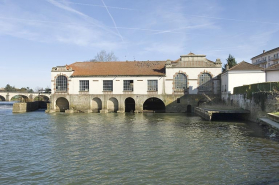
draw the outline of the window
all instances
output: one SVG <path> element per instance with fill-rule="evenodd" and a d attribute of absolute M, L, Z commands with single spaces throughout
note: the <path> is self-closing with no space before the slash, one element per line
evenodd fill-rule
<path fill-rule="evenodd" d="M 157 91 L 158 89 L 158 85 L 157 80 L 148 80 L 148 89 L 146 90 L 151 91 Z"/>
<path fill-rule="evenodd" d="M 56 91 L 59 92 L 66 92 L 67 90 L 67 77 L 66 77 L 62 75 L 61 75 L 57 77 L 56 82 Z"/>
<path fill-rule="evenodd" d="M 104 80 L 103 83 L 103 91 L 113 91 L 113 81 L 111 80 Z"/>
<path fill-rule="evenodd" d="M 187 78 L 185 74 L 180 73 L 176 75 L 175 78 L 175 90 L 183 90 L 187 89 Z"/>
<path fill-rule="evenodd" d="M 79 91 L 89 91 L 89 80 L 80 80 L 79 83 Z"/>
<path fill-rule="evenodd" d="M 180 98 L 177 98 L 177 103 L 180 103 Z"/>
<path fill-rule="evenodd" d="M 199 91 L 212 91 L 212 86 L 211 75 L 207 73 L 204 73 L 200 75 L 199 78 L 199 86 L 200 84 L 199 88 Z"/>
<path fill-rule="evenodd" d="M 133 80 L 124 80 L 123 83 L 123 91 L 133 91 Z"/>

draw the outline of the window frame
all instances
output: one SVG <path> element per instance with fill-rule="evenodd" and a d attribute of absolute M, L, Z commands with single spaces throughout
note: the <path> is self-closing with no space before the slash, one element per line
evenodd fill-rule
<path fill-rule="evenodd" d="M 68 88 L 68 81 L 67 77 L 63 75 L 59 75 L 59 77 L 58 75 L 56 79 L 55 90 L 57 92 L 67 92 Z"/>
<path fill-rule="evenodd" d="M 132 92 L 134 89 L 134 80 L 123 80 L 123 91 L 128 91 Z"/>
<path fill-rule="evenodd" d="M 188 88 L 187 84 L 188 86 L 187 76 L 183 73 L 177 73 L 175 77 L 174 78 L 174 91 L 184 91 Z M 184 78 L 181 78 L 182 77 Z"/>
<path fill-rule="evenodd" d="M 113 80 L 103 80 L 103 91 L 109 92 L 113 91 Z"/>
<path fill-rule="evenodd" d="M 79 80 L 79 91 L 82 92 L 88 92 L 89 90 L 89 80 Z"/>
<path fill-rule="evenodd" d="M 200 74 L 199 77 L 199 86 L 198 88 L 199 92 L 211 92 L 213 90 L 212 77 L 210 74 L 205 72 L 205 73 Z M 204 75 L 208 74 L 207 75 L 207 76 Z M 207 81 L 204 81 L 205 80 Z M 207 83 L 209 84 L 206 84 Z"/>
<path fill-rule="evenodd" d="M 147 91 L 151 91 L 156 92 L 158 91 L 158 80 L 147 80 Z"/>

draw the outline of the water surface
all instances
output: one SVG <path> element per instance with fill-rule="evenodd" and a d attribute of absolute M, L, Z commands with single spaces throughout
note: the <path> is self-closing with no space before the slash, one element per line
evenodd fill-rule
<path fill-rule="evenodd" d="M 9 105 L 2 105 L 0 109 L 0 184 L 267 184 L 279 181 L 279 148 L 278 141 L 271 140 L 256 124 L 245 122 L 214 122 L 204 121 L 196 116 L 184 114 L 92 114 L 67 114 L 63 113 L 47 114 L 42 111 L 31 112 L 22 114 L 13 114 Z"/>

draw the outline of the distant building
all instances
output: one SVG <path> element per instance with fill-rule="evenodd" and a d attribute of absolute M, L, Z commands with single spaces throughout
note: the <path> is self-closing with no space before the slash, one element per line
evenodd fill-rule
<path fill-rule="evenodd" d="M 221 74 L 221 82 L 222 88 L 221 86 L 222 93 L 229 93 L 233 94 L 233 88 L 235 87 L 256 83 L 265 82 L 266 79 L 265 74 L 262 67 L 256 66 L 258 65 L 253 65 L 244 61 L 241 62 L 235 66 L 227 70 Z"/>
<path fill-rule="evenodd" d="M 279 64 L 277 64 L 270 66 L 271 67 L 265 69 L 266 77 L 266 82 L 279 82 Z"/>
<path fill-rule="evenodd" d="M 253 64 L 263 68 L 267 68 L 273 65 L 278 64 L 279 58 L 279 47 L 275 48 L 271 50 L 267 51 L 263 50 L 263 53 L 260 54 L 252 58 L 251 57 L 252 63 Z"/>
<path fill-rule="evenodd" d="M 130 110 L 140 112 L 144 110 L 148 110 L 147 106 L 145 102 L 149 101 L 152 109 L 156 109 L 155 105 L 157 100 L 166 106 L 171 102 L 175 102 L 174 108 L 179 109 L 183 103 L 187 104 L 187 100 L 180 102 L 179 98 L 186 95 L 209 94 L 220 94 L 220 78 L 217 77 L 221 73 L 222 67 L 222 62 L 218 59 L 214 62 L 207 59 L 205 55 L 197 55 L 190 53 L 187 55 L 182 55 L 178 60 L 156 61 L 137 61 L 115 62 L 77 62 L 69 65 L 53 67 L 51 73 L 51 86 L 52 100 L 51 108 L 55 111 L 63 111 L 68 109 L 91 110 L 94 112 L 122 112 L 127 111 L 127 107 L 134 107 Z M 193 97 L 191 100 L 195 101 Z"/>

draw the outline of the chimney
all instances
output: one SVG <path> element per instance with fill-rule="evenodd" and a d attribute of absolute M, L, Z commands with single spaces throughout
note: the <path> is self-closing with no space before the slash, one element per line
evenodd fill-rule
<path fill-rule="evenodd" d="M 265 50 L 263 50 L 263 53 L 265 53 Z"/>
<path fill-rule="evenodd" d="M 225 70 L 229 70 L 229 65 L 227 63 L 225 68 L 227 69 Z"/>

